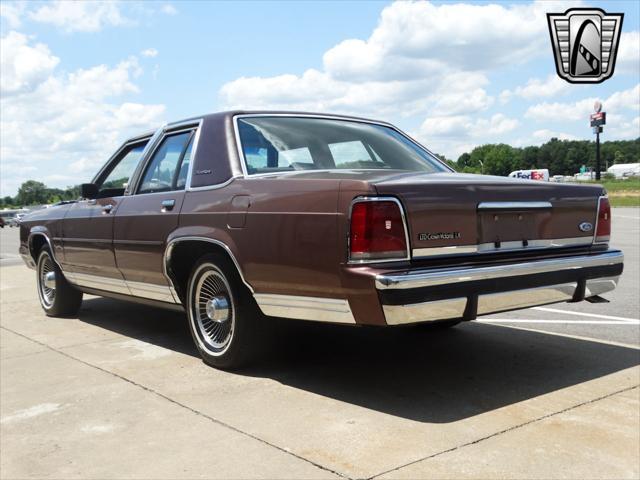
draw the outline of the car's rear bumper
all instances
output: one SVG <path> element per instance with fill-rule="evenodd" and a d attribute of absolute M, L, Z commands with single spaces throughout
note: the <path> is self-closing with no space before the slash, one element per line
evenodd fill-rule
<path fill-rule="evenodd" d="M 601 253 L 486 266 L 446 268 L 423 270 L 411 270 L 376 275 L 375 283 L 387 324 L 394 325 L 458 318 L 471 320 L 480 315 L 566 301 L 578 301 L 613 290 L 616 286 L 623 269 L 623 253 L 617 250 L 609 250 Z"/>

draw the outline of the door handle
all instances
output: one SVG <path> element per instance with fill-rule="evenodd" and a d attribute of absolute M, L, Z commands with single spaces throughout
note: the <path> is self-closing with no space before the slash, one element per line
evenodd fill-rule
<path fill-rule="evenodd" d="M 175 200 L 173 199 L 166 199 L 168 200 L 164 200 L 161 202 L 162 210 L 163 212 L 172 210 L 174 208 L 175 204 Z"/>
<path fill-rule="evenodd" d="M 114 207 L 115 206 L 111 204 L 107 204 L 107 205 L 102 206 L 102 213 L 105 214 L 110 214 Z"/>

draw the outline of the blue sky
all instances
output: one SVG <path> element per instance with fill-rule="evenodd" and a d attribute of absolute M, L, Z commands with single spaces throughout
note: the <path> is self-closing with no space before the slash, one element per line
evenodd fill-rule
<path fill-rule="evenodd" d="M 368 116 L 394 122 L 431 148 L 452 158 L 482 143 L 504 142 L 516 145 L 540 144 L 552 137 L 591 139 L 587 121 L 594 98 L 603 100 L 610 119 L 603 139 L 640 137 L 640 3 L 633 1 L 589 3 L 567 2 L 513 3 L 499 2 L 265 2 L 2 2 L 2 101 L 0 159 L 1 195 L 15 194 L 21 182 L 32 177 L 59 188 L 89 180 L 106 158 L 127 136 L 171 120 L 233 107 L 301 109 Z M 595 6 L 626 14 L 615 76 L 599 85 L 571 85 L 556 77 L 545 17 L 545 12 L 562 12 L 572 6 Z"/>

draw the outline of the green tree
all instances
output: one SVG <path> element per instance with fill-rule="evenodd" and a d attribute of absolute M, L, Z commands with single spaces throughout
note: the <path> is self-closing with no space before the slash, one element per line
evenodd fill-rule
<path fill-rule="evenodd" d="M 48 199 L 49 193 L 47 188 L 44 183 L 32 180 L 25 181 L 19 189 L 15 199 L 17 204 L 22 205 L 33 205 L 46 203 Z"/>

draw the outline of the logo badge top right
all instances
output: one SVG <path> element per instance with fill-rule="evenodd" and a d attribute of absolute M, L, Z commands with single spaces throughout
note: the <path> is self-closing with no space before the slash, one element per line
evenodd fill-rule
<path fill-rule="evenodd" d="M 568 10 L 563 14 L 551 13 L 547 15 L 549 30 L 554 53 L 557 73 L 562 78 L 571 83 L 600 83 L 609 78 L 613 75 L 624 13 L 617 13 L 609 14 L 600 9 L 586 8 L 574 8 Z"/>

